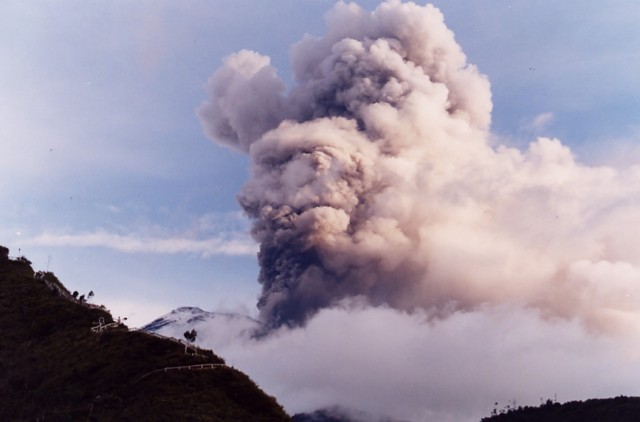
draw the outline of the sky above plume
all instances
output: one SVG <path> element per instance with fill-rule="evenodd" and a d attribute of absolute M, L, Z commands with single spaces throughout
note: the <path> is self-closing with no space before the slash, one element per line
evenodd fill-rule
<path fill-rule="evenodd" d="M 411 420 L 470 420 L 488 412 L 495 401 L 532 402 L 557 393 L 560 400 L 637 393 L 640 254 L 635 246 L 640 230 L 640 148 L 640 30 L 640 5 L 633 1 L 530 2 L 516 1 L 437 1 L 431 6 L 360 1 L 361 9 L 327 0 L 229 2 L 45 2 L 35 6 L 13 0 L 0 4 L 0 118 L 2 122 L 0 165 L 0 243 L 33 260 L 35 268 L 52 270 L 72 290 L 95 292 L 95 300 L 138 326 L 180 305 L 248 313 L 279 329 L 260 342 L 242 338 L 223 344 L 210 340 L 293 412 L 335 405 Z"/>

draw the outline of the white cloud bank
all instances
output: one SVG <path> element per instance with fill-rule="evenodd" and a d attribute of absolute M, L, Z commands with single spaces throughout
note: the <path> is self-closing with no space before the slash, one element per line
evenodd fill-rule
<path fill-rule="evenodd" d="M 197 324 L 193 326 L 198 332 L 198 342 L 223 356 L 228 363 L 246 372 L 270 394 L 274 395 L 292 413 L 337 405 L 375 415 L 410 421 L 472 422 L 489 415 L 496 401 L 503 406 L 514 400 L 521 405 L 538 405 L 541 399 L 556 398 L 561 401 L 599 397 L 640 394 L 637 378 L 640 373 L 640 339 L 622 334 L 595 334 L 576 319 L 545 318 L 536 310 L 505 306 L 487 307 L 470 312 L 456 312 L 444 319 L 432 319 L 422 312 L 407 313 L 387 308 L 371 308 L 357 301 L 318 312 L 305 328 L 282 328 L 262 340 L 250 339 L 246 319 L 224 320 L 224 324 Z M 160 332 L 181 338 L 184 326 L 177 326 Z"/>

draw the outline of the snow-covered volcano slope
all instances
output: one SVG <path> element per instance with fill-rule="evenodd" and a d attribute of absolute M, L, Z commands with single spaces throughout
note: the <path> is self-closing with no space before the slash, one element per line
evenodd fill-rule
<path fill-rule="evenodd" d="M 197 330 L 196 343 L 210 347 L 228 343 L 239 337 L 247 337 L 262 326 L 260 322 L 245 315 L 234 313 L 208 312 L 196 307 L 179 307 L 144 326 L 141 330 L 179 339 L 184 339 L 184 331 Z"/>

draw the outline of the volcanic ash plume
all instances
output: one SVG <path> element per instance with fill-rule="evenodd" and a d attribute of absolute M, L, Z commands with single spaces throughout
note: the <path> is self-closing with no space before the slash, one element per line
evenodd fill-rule
<path fill-rule="evenodd" d="M 295 86 L 288 91 L 267 57 L 246 50 L 230 56 L 208 82 L 209 99 L 197 110 L 207 134 L 217 142 L 250 155 L 253 164 L 252 177 L 239 195 L 240 204 L 254 221 L 253 235 L 260 244 L 261 314 L 271 326 L 301 324 L 316 311 L 349 298 L 404 310 L 422 309 L 433 316 L 505 302 L 539 309 L 546 315 L 582 319 L 599 327 L 635 317 L 640 310 L 640 248 L 633 247 L 640 230 L 637 223 L 640 171 L 588 167 L 577 162 L 569 149 L 554 139 L 539 138 L 524 151 L 489 144 L 491 101 L 489 82 L 466 59 L 437 8 L 389 0 L 370 13 L 353 4 L 338 3 L 326 17 L 327 33 L 322 38 L 307 36 L 291 50 Z"/>

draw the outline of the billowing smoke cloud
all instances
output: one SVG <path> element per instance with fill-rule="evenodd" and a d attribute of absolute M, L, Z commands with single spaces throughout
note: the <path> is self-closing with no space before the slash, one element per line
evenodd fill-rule
<path fill-rule="evenodd" d="M 503 303 L 535 309 L 547 317 L 576 317 L 594 327 L 611 327 L 636 320 L 640 309 L 640 249 L 633 246 L 640 233 L 638 215 L 640 171 L 636 167 L 626 170 L 582 165 L 558 139 L 538 138 L 524 151 L 490 143 L 491 96 L 489 82 L 465 57 L 437 8 L 389 0 L 370 13 L 353 4 L 338 3 L 327 16 L 327 34 L 321 38 L 307 36 L 291 50 L 295 84 L 288 92 L 267 57 L 246 50 L 230 56 L 208 82 L 210 98 L 197 110 L 207 134 L 217 142 L 250 155 L 253 164 L 252 177 L 239 195 L 240 204 L 254 221 L 253 236 L 260 244 L 261 315 L 273 326 L 302 324 L 318 310 L 335 305 L 345 298 L 358 297 L 370 305 L 383 305 L 402 310 L 419 310 L 431 317 Z"/>

